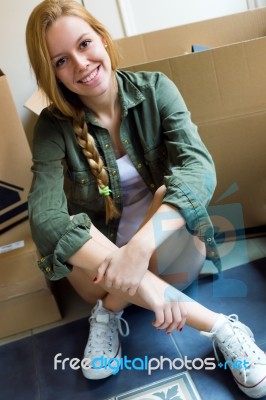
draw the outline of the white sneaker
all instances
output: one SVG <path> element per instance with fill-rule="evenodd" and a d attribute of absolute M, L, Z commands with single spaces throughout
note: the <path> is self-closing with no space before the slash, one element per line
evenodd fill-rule
<path fill-rule="evenodd" d="M 129 332 L 128 323 L 121 317 L 123 312 L 118 313 L 114 313 L 103 308 L 102 304 L 102 300 L 98 300 L 96 305 L 93 309 L 89 318 L 90 326 L 90 331 L 88 341 L 84 353 L 84 357 L 82 361 L 82 371 L 85 378 L 93 380 L 102 379 L 118 372 L 119 370 L 119 364 L 121 357 L 121 347 L 119 339 L 119 333 L 123 336 L 128 336 Z M 121 321 L 123 321 L 126 328 L 125 332 L 122 331 Z"/>
<path fill-rule="evenodd" d="M 219 361 L 216 349 L 217 345 L 227 362 L 219 364 L 217 365 L 225 368 L 229 367 L 239 388 L 248 396 L 252 398 L 260 398 L 266 395 L 266 355 L 255 343 L 253 334 L 250 329 L 239 321 L 237 315 L 233 314 L 227 317 L 227 321 L 214 333 L 201 332 L 201 334 L 212 338 L 214 350 L 217 361 Z"/>

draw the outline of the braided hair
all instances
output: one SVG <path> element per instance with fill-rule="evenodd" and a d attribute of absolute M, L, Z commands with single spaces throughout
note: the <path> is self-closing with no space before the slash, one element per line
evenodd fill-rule
<path fill-rule="evenodd" d="M 103 40 L 107 44 L 106 49 L 109 55 L 113 72 L 117 69 L 118 63 L 118 51 L 109 33 L 101 23 L 89 13 L 87 9 L 80 4 L 73 0 L 44 0 L 37 6 L 33 10 L 29 18 L 26 29 L 26 39 L 27 49 L 31 66 L 35 74 L 38 87 L 44 92 L 47 97 L 50 104 L 50 109 L 58 115 L 58 111 L 63 117 L 67 118 L 71 121 L 78 143 L 82 150 L 86 158 L 92 173 L 96 180 L 99 191 L 105 197 L 106 221 L 119 216 L 119 212 L 115 206 L 111 197 L 108 187 L 109 179 L 107 171 L 103 161 L 96 147 L 94 139 L 88 130 L 87 124 L 85 120 L 85 111 L 82 103 L 77 94 L 70 91 L 56 79 L 46 42 L 46 31 L 60 16 L 76 16 L 86 21 Z"/>

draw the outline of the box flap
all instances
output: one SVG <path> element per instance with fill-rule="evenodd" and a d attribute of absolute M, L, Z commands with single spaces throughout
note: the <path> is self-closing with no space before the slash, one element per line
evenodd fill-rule
<path fill-rule="evenodd" d="M 46 96 L 40 89 L 36 89 L 36 90 L 32 95 L 26 102 L 24 105 L 26 108 L 38 115 L 40 114 L 43 109 L 49 105 L 49 102 Z"/>

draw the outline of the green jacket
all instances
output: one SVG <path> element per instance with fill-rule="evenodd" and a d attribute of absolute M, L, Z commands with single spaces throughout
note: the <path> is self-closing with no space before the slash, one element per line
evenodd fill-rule
<path fill-rule="evenodd" d="M 167 189 L 164 201 L 178 208 L 186 221 L 187 229 L 207 244 L 207 257 L 213 260 L 219 270 L 220 260 L 214 239 L 214 231 L 206 209 L 215 189 L 216 181 L 215 168 L 211 157 L 198 135 L 197 128 L 191 121 L 189 112 L 180 93 L 172 81 L 160 72 L 134 72 L 117 71 L 116 75 L 121 103 L 122 115 L 120 133 L 121 139 L 128 155 L 151 192 L 155 192 L 158 187 L 165 183 Z M 103 196 L 99 194 L 95 180 L 79 145 L 69 120 L 56 118 L 48 109 L 43 109 L 35 127 L 33 153 L 33 182 L 29 197 L 29 213 L 33 239 L 42 256 L 38 265 L 49 279 L 56 280 L 66 276 L 73 267 L 67 263 L 68 258 L 73 254 L 90 238 L 90 226 L 91 222 L 112 241 L 115 242 L 120 219 L 114 219 L 105 224 L 105 209 Z M 86 120 L 90 134 L 94 137 L 98 149 L 108 169 L 113 199 L 118 208 L 122 209 L 122 193 L 118 169 L 109 134 L 100 124 L 90 111 L 86 109 Z M 64 190 L 66 180 L 68 189 Z M 75 215 L 71 221 L 69 215 Z"/>

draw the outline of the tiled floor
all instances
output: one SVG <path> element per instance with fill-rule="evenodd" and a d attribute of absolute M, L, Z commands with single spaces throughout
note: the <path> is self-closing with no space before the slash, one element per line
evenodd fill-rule
<path fill-rule="evenodd" d="M 11 398 L 17 400 L 66 400 L 75 398 L 75 400 L 100 400 L 108 398 L 147 384 L 149 380 L 143 371 L 122 371 L 118 374 L 102 382 L 87 382 L 81 375 L 79 371 L 69 373 L 62 371 L 55 375 L 50 364 L 56 349 L 70 357 L 81 353 L 86 340 L 88 330 L 87 319 L 90 309 L 87 304 L 80 299 L 66 282 L 57 282 L 57 290 L 59 294 L 59 300 L 63 305 L 64 319 L 58 323 L 30 331 L 2 340 L 0 344 L 10 346 L 10 352 L 6 352 L 9 366 L 13 361 L 16 367 L 11 370 L 5 370 L 5 359 L 0 359 L 3 382 L 10 380 L 10 389 L 3 398 Z M 180 357 L 180 353 L 187 356 L 208 354 L 211 350 L 210 344 L 196 332 L 186 327 L 181 336 L 179 332 L 169 336 L 162 332 L 155 331 L 150 324 L 152 317 L 150 312 L 133 307 L 129 307 L 125 312 L 126 318 L 130 321 L 131 329 L 130 337 L 123 339 L 123 346 L 129 358 L 142 357 L 146 354 L 155 357 L 161 354 L 172 359 L 176 357 Z M 206 262 L 202 275 L 201 292 L 197 292 L 197 288 L 190 288 L 191 293 L 202 296 L 202 300 L 210 304 L 211 300 L 218 309 L 224 306 L 237 313 L 244 307 L 252 318 L 252 324 L 262 344 L 266 350 L 266 338 L 261 327 L 263 303 L 260 293 L 265 292 L 265 279 L 252 291 L 253 301 L 258 303 L 258 308 L 255 314 L 249 305 L 249 299 L 239 299 L 232 297 L 227 299 L 215 298 L 211 299 L 207 275 L 215 273 L 215 269 L 210 263 Z M 224 371 L 218 371 L 213 379 L 212 373 L 204 374 L 198 372 L 190 374 L 203 400 L 233 400 L 246 398 L 235 387 L 230 377 L 224 389 Z M 266 257 L 266 237 L 224 244 L 222 250 L 225 270 L 233 269 L 231 273 L 235 274 L 233 267 L 242 265 L 250 261 L 259 260 Z M 177 372 L 168 370 L 160 371 L 156 370 L 149 382 L 173 376 Z M 235 275 L 230 279 L 230 271 L 227 271 L 225 277 L 232 280 L 232 287 L 235 288 Z M 22 375 L 25 379 L 18 378 L 21 373 L 20 361 L 23 357 L 23 371 L 28 371 Z M 13 389 L 15 381 L 18 389 Z M 20 396 L 15 397 L 19 390 Z M 17 340 L 25 337 L 25 340 Z M 260 322 L 257 327 L 256 321 Z M 241 275 L 246 272 L 242 270 Z M 254 267 L 254 274 L 257 273 Z M 32 355 L 34 352 L 34 362 Z"/>

